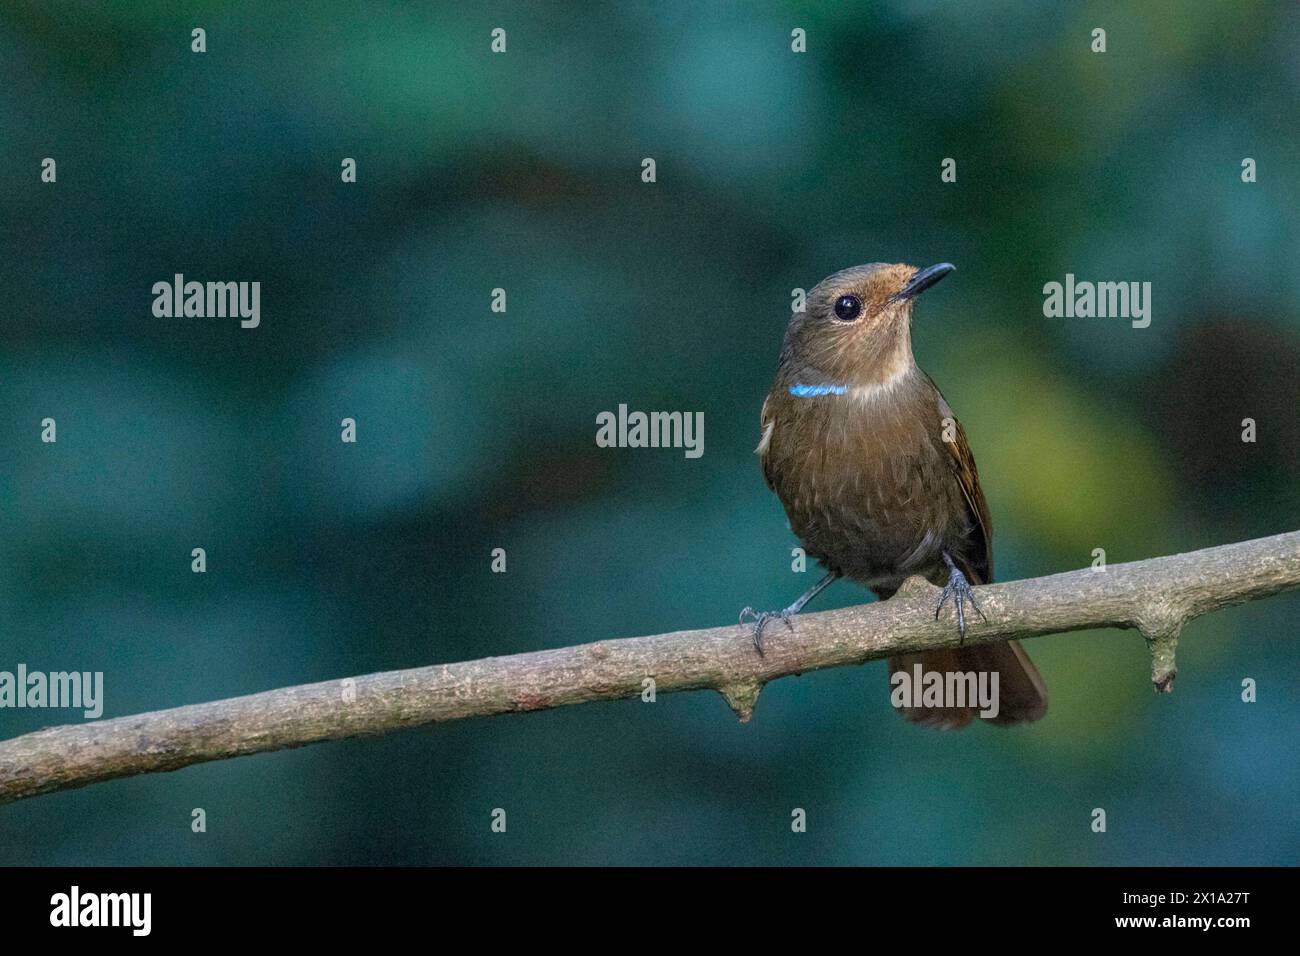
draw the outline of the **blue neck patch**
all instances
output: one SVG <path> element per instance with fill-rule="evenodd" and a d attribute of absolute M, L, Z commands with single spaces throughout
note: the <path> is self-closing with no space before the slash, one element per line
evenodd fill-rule
<path fill-rule="evenodd" d="M 797 397 L 811 397 L 829 395 L 843 395 L 849 390 L 847 385 L 828 384 L 822 385 L 810 385 L 796 384 L 789 387 L 789 393 Z"/>

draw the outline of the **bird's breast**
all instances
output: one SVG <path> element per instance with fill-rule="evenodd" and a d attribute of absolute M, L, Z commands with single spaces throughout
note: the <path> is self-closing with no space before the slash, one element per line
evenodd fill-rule
<path fill-rule="evenodd" d="M 867 584 L 895 586 L 910 573 L 929 574 L 941 565 L 941 552 L 949 540 L 966 532 L 961 493 L 941 444 L 937 397 L 932 389 L 905 388 L 881 396 L 850 392 L 801 397 L 789 394 L 774 407 L 765 452 L 765 471 L 806 551 L 833 569 Z"/>

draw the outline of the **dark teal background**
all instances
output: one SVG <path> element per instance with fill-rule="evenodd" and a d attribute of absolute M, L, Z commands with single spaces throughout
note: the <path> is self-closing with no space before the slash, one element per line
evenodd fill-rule
<path fill-rule="evenodd" d="M 1300 12 L 1293 3 L 914 3 L 752 4 L 7 3 L 0 15 L 0 295 L 0 669 L 104 670 L 109 717 L 355 674 L 730 622 L 743 605 L 784 606 L 813 580 L 790 572 L 791 535 L 751 453 L 794 289 L 861 261 L 958 264 L 918 308 L 914 347 L 969 431 L 992 512 L 998 577 L 1013 580 L 1087 565 L 1098 547 L 1115 563 L 1295 529 L 1300 502 Z M 50 864 L 611 863 L 1289 864 L 1300 852 L 1296 594 L 1202 617 L 1185 629 L 1176 694 L 1152 694 L 1147 651 L 1136 633 L 1083 633 L 1029 642 L 1053 695 L 1048 718 L 1029 729 L 942 734 L 910 727 L 891 713 L 882 663 L 782 680 L 765 689 L 752 724 L 740 726 L 717 694 L 698 693 L 469 721 L 124 780 L 0 807 L 0 862 Z M 595 415 L 618 406 L 705 412 L 705 454 L 596 448 Z M 153 318 L 151 285 L 178 272 L 197 279 L 261 281 L 263 321 Z M 1070 272 L 1080 279 L 1152 282 L 1153 322 L 1043 318 L 1042 286 Z M 72 719 L 68 712 L 2 710 L 0 738 Z M 840 583 L 819 607 L 861 602 L 867 592 Z M 341 418 L 358 420 L 358 444 L 339 442 Z M 507 808 L 508 833 L 489 832 L 491 808 Z M 808 833 L 790 833 L 791 808 L 808 810 Z M 43 157 L 58 160 L 58 183 L 39 183 Z M 340 182 L 342 157 L 358 159 L 358 183 Z M 508 313 L 488 311 L 493 287 L 508 290 Z M 194 546 L 208 549 L 208 573 L 190 573 Z M 207 54 L 190 53 L 192 27 L 207 29 Z M 38 441 L 44 417 L 58 420 L 57 444 Z M 507 29 L 508 53 L 491 54 L 489 32 Z M 508 573 L 489 573 L 494 547 L 507 549 Z M 808 30 L 808 53 L 790 52 L 792 28 Z M 1090 832 L 1092 808 L 1108 810 L 1108 833 Z M 1259 681 L 1258 703 L 1239 701 L 1244 677 Z M 1093 27 L 1107 29 L 1107 53 L 1089 52 Z M 207 810 L 208 833 L 190 833 L 193 807 Z M 942 158 L 958 160 L 958 182 L 940 182 Z M 1258 183 L 1241 182 L 1242 157 L 1258 161 Z M 658 183 L 640 182 L 645 156 L 657 159 Z M 1245 417 L 1257 420 L 1258 442 L 1240 441 Z"/>

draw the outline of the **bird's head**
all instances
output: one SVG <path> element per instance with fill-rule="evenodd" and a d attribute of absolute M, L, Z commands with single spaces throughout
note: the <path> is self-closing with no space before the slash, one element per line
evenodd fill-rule
<path fill-rule="evenodd" d="M 802 379 L 820 378 L 852 385 L 871 385 L 887 379 L 913 364 L 910 342 L 910 320 L 916 298 L 956 268 L 948 262 L 919 269 L 905 264 L 871 263 L 839 271 L 821 281 L 807 295 L 804 312 L 792 314 L 783 351 L 783 365 Z"/>

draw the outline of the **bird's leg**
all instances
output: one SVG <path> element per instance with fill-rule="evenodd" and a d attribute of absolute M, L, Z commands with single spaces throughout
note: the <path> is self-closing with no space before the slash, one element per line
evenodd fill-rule
<path fill-rule="evenodd" d="M 953 597 L 956 611 L 960 641 L 964 641 L 966 626 L 964 605 L 967 600 L 983 620 L 987 620 L 975 599 L 972 587 L 962 571 L 956 566 L 948 552 L 944 550 L 942 557 L 949 570 L 949 579 L 941 594 L 935 610 L 935 617 L 937 621 L 940 612 L 949 597 Z"/>
<path fill-rule="evenodd" d="M 762 641 L 762 632 L 768 622 L 775 619 L 781 619 L 789 629 L 794 630 L 790 619 L 797 614 L 815 597 L 840 576 L 838 571 L 830 571 L 790 606 L 781 611 L 771 612 L 757 612 L 751 607 L 744 608 L 740 614 L 740 622 L 745 623 L 747 618 L 754 620 L 753 642 L 759 654 L 763 654 Z"/>

